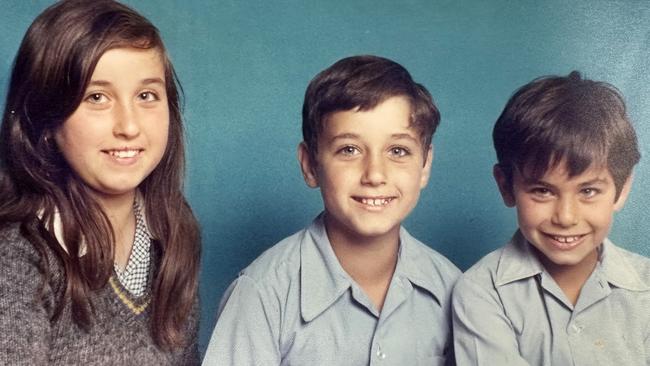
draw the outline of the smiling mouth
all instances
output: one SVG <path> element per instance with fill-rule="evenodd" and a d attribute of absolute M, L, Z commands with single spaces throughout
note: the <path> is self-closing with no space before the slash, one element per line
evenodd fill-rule
<path fill-rule="evenodd" d="M 586 234 L 576 235 L 565 235 L 545 234 L 548 238 L 552 239 L 553 244 L 560 249 L 571 249 L 575 247 L 581 243 Z"/>
<path fill-rule="evenodd" d="M 124 159 L 133 158 L 140 154 L 143 150 L 144 149 L 140 149 L 136 148 L 136 149 L 127 148 L 125 149 L 121 149 L 103 150 L 103 152 L 113 157 L 120 159 Z"/>
<path fill-rule="evenodd" d="M 378 197 L 374 198 L 370 197 L 353 197 L 354 200 L 367 206 L 374 207 L 383 207 L 388 205 L 394 198 L 395 197 Z"/>
<path fill-rule="evenodd" d="M 570 244 L 575 242 L 581 239 L 584 235 L 572 236 L 558 236 L 550 235 L 553 239 L 561 243 Z"/>

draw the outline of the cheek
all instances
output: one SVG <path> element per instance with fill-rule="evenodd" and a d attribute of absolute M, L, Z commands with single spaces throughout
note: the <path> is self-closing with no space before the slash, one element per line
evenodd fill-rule
<path fill-rule="evenodd" d="M 423 178 L 425 178 L 425 172 L 421 165 L 414 164 L 409 166 L 399 166 L 399 165 L 392 167 L 391 175 L 393 180 L 400 183 L 400 185 L 413 189 L 418 188 L 418 189 L 422 188 Z"/>
<path fill-rule="evenodd" d="M 588 220 L 591 221 L 592 225 L 604 229 L 608 230 L 612 223 L 613 219 L 613 214 L 614 212 L 613 207 L 604 207 L 600 208 L 595 208 L 586 212 L 590 213 Z"/>
<path fill-rule="evenodd" d="M 521 227 L 532 227 L 536 226 L 546 219 L 545 218 L 547 215 L 545 207 L 539 205 L 533 204 L 524 200 L 518 199 L 517 202 L 517 210 L 518 220 Z"/>
<path fill-rule="evenodd" d="M 150 141 L 158 148 L 164 151 L 168 143 L 169 137 L 170 123 L 169 118 L 169 114 L 164 112 L 160 112 L 160 113 L 148 115 L 146 121 Z"/>
<path fill-rule="evenodd" d="M 325 187 L 329 190 L 334 190 L 345 187 L 350 184 L 349 182 L 353 179 L 354 173 L 353 167 L 348 164 L 337 164 L 331 162 L 323 164 L 320 164 L 317 169 L 318 178 L 322 188 Z"/>
<path fill-rule="evenodd" d="M 75 128 L 74 123 L 66 121 L 64 125 L 56 132 L 54 137 L 58 149 L 68 162 L 76 157 L 83 156 L 85 151 L 89 148 L 88 143 L 92 138 L 92 131 L 86 131 L 83 129 Z"/>
<path fill-rule="evenodd" d="M 160 128 L 160 132 L 157 136 L 157 140 L 161 147 L 163 151 L 166 150 L 169 140 L 169 129 L 168 127 L 166 128 Z"/>

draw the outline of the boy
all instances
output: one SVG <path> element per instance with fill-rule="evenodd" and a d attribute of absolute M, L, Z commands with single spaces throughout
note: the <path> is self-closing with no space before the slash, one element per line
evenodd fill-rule
<path fill-rule="evenodd" d="M 340 60 L 316 76 L 307 87 L 303 108 L 303 141 L 298 148 L 298 157 L 305 181 L 310 188 L 320 187 L 325 209 L 309 227 L 285 239 L 264 253 L 239 275 L 223 297 L 218 320 L 204 361 L 204 365 L 442 365 L 450 355 L 450 291 L 460 272 L 452 263 L 408 234 L 400 225 L 416 204 L 421 190 L 428 181 L 432 157 L 431 139 L 439 120 L 439 114 L 427 90 L 413 81 L 409 73 L 396 62 L 374 56 L 357 56 Z"/>
<path fill-rule="evenodd" d="M 612 85 L 584 79 L 575 71 L 565 77 L 548 77 L 537 79 L 519 89 L 510 99 L 494 127 L 493 136 L 498 162 L 494 168 L 494 176 L 506 206 L 517 208 L 519 229 L 506 246 L 487 255 L 463 275 L 455 287 L 453 297 L 453 327 L 456 358 L 459 365 L 568 365 L 582 366 L 605 365 L 650 365 L 650 260 L 617 247 L 606 238 L 615 212 L 622 208 L 630 190 L 632 170 L 640 157 L 634 130 L 627 118 L 622 97 Z"/>

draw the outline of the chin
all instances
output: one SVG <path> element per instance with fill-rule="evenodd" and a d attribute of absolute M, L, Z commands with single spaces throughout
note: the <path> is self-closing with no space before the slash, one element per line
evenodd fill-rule
<path fill-rule="evenodd" d="M 370 238 L 375 238 L 380 237 L 391 234 L 391 233 L 398 232 L 399 225 L 393 226 L 373 227 L 359 228 L 356 231 L 358 235 L 363 237 Z"/>

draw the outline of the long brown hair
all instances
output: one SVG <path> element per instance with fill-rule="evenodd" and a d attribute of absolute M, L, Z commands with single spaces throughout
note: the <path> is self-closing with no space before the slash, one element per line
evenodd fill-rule
<path fill-rule="evenodd" d="M 149 228 L 162 255 L 152 286 L 152 307 L 151 330 L 154 340 L 162 349 L 172 349 L 185 344 L 184 333 L 197 291 L 200 244 L 198 225 L 183 195 L 184 159 L 183 129 L 180 108 L 180 86 L 157 29 L 147 19 L 128 7 L 115 1 L 66 0 L 49 7 L 35 19 L 25 35 L 14 62 L 0 133 L 0 223 L 20 222 L 22 231 L 43 255 L 45 262 L 42 266 L 48 278 L 46 246 L 55 252 L 65 269 L 67 283 L 64 299 L 55 312 L 55 318 L 59 316 L 66 302 L 70 300 L 74 322 L 87 330 L 93 321 L 89 293 L 105 286 L 112 272 L 114 253 L 113 231 L 106 215 L 90 194 L 90 190 L 68 165 L 53 140 L 54 133 L 75 110 L 80 103 L 98 60 L 107 50 L 121 47 L 154 48 L 161 52 L 165 68 L 166 87 L 170 116 L 168 144 L 161 162 L 138 187 L 143 196 Z M 61 219 L 67 253 L 56 240 L 53 229 L 53 220 L 58 211 Z M 84 256 L 78 256 L 82 240 L 86 248 Z M 38 218 L 45 225 L 28 225 Z"/>

